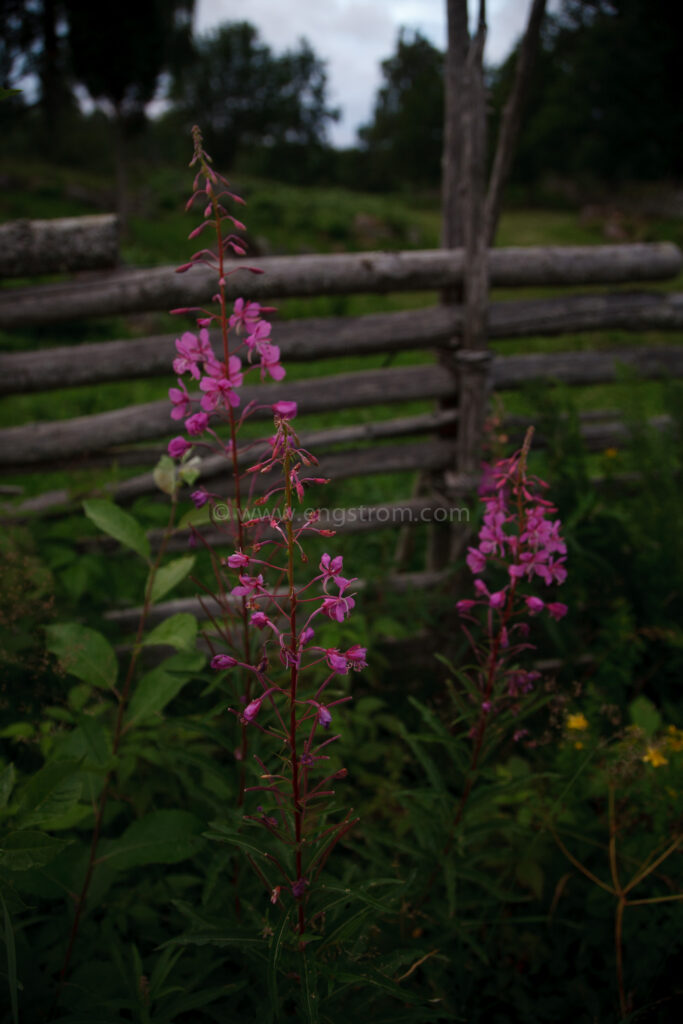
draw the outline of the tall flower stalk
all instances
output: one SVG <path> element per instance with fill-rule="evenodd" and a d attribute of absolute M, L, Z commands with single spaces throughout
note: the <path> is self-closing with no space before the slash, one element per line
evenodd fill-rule
<path fill-rule="evenodd" d="M 197 169 L 187 210 L 199 202 L 203 208 L 203 220 L 189 235 L 193 240 L 206 230 L 214 231 L 216 239 L 216 250 L 204 248 L 194 253 L 189 262 L 178 268 L 179 273 L 204 264 L 216 272 L 218 289 L 215 298 L 218 310 L 175 309 L 174 313 L 200 312 L 197 334 L 187 331 L 176 341 L 177 355 L 172 366 L 178 375 L 178 388 L 171 388 L 172 418 L 184 420 L 185 429 L 191 438 L 204 438 L 194 442 L 182 437 L 173 438 L 169 446 L 169 455 L 186 458 L 192 449 L 210 448 L 224 455 L 229 463 L 235 493 L 229 504 L 230 516 L 239 548 L 244 544 L 244 514 L 242 476 L 238 455 L 238 425 L 239 389 L 246 373 L 251 370 L 280 381 L 285 375 L 278 348 L 270 342 L 271 324 L 260 315 L 271 309 L 239 298 L 230 313 L 227 296 L 227 277 L 237 271 L 226 267 L 227 254 L 245 255 L 243 240 L 233 232 L 245 229 L 245 225 L 227 210 L 225 203 L 243 204 L 244 200 L 231 190 L 229 182 L 212 168 L 211 157 L 204 151 L 201 130 L 196 126 L 192 130 L 194 151 L 190 165 Z M 239 601 L 243 660 L 248 663 L 251 659 L 249 619 L 246 597 Z M 235 755 L 240 763 L 238 805 L 243 803 L 245 782 L 244 764 L 247 754 L 247 731 L 242 725 L 240 743 Z M 190 397 L 183 379 L 186 373 L 198 382 L 202 393 L 198 411 L 192 412 L 195 400 Z M 228 441 L 221 440 L 210 424 L 212 414 L 227 420 Z M 221 358 L 216 357 L 208 331 L 211 326 L 219 328 Z M 199 508 L 212 497 L 204 490 L 197 489 L 191 496 Z M 247 354 L 246 368 L 237 352 Z M 247 677 L 247 696 L 252 682 Z"/>
<path fill-rule="evenodd" d="M 199 309 L 198 333 L 187 332 L 176 342 L 178 387 L 169 389 L 173 419 L 183 419 L 188 437 L 178 436 L 169 443 L 169 454 L 185 463 L 204 448 L 223 454 L 230 465 L 234 496 L 229 500 L 235 550 L 227 559 L 218 559 L 209 547 L 222 608 L 238 607 L 242 625 L 242 644 L 236 644 L 230 628 L 213 615 L 214 635 L 207 637 L 212 649 L 212 668 L 218 672 L 240 673 L 240 706 L 233 708 L 242 734 L 236 755 L 240 763 L 239 807 L 250 793 L 258 793 L 272 805 L 243 817 L 266 828 L 282 853 L 265 853 L 267 868 L 277 873 L 271 878 L 252 860 L 273 903 L 295 908 L 295 929 L 303 949 L 309 893 L 335 844 L 354 824 L 350 811 L 334 824 L 327 821 L 326 801 L 334 795 L 333 782 L 345 778 L 347 770 L 319 771 L 330 758 L 332 708 L 352 698 L 340 692 L 329 696 L 335 677 L 365 667 L 365 649 L 356 644 L 344 653 L 314 644 L 316 618 L 321 615 L 341 623 L 354 608 L 353 581 L 342 577 L 342 558 L 323 554 L 317 575 L 302 585 L 297 578 L 297 562 L 307 562 L 302 543 L 304 533 L 333 536 L 333 532 L 319 528 L 316 514 L 297 521 L 295 509 L 308 485 L 328 482 L 306 474 L 318 461 L 300 443 L 292 424 L 298 410 L 294 402 L 280 401 L 271 406 L 276 433 L 266 441 L 262 456 L 245 471 L 241 468 L 248 447 L 239 448 L 239 429 L 250 414 L 264 407 L 253 402 L 239 413 L 241 387 L 250 372 L 279 381 L 285 376 L 278 347 L 271 342 L 271 324 L 263 318 L 264 306 L 238 298 L 229 313 L 226 292 L 226 252 L 245 253 L 239 237 L 222 232 L 226 221 L 239 230 L 245 226 L 225 210 L 225 199 L 237 199 L 204 152 L 200 131 L 195 127 L 193 164 L 199 166 L 189 206 L 199 198 L 204 205 L 204 221 L 191 233 L 192 238 L 211 226 L 216 232 L 218 251 L 200 250 L 179 271 L 204 263 L 218 274 L 217 312 Z M 247 786 L 248 733 L 256 730 L 280 745 L 280 771 L 271 771 L 260 754 L 254 756 L 261 773 L 256 786 Z M 217 508 L 226 505 L 220 496 L 199 488 L 191 495 L 198 508 L 208 504 L 213 523 L 218 524 Z M 187 373 L 198 382 L 201 395 L 197 412 L 182 377 Z M 264 513 L 247 520 L 243 501 L 245 492 Z M 208 331 L 212 324 L 220 329 L 221 358 L 215 354 Z M 279 479 L 258 497 L 265 475 L 279 470 Z M 216 432 L 220 419 L 227 425 L 227 441 Z M 270 708 L 270 722 L 263 724 L 262 704 Z M 225 572 L 237 572 L 237 582 L 230 587 Z"/>
<path fill-rule="evenodd" d="M 470 697 L 478 705 L 475 723 L 471 730 L 472 748 L 469 768 L 455 813 L 447 849 L 451 846 L 455 830 L 462 819 L 480 761 L 489 723 L 504 711 L 519 712 L 522 698 L 533 690 L 540 673 L 518 666 L 519 656 L 535 647 L 528 640 L 531 630 L 529 619 L 545 613 L 557 621 L 567 615 L 567 606 L 560 602 L 545 600 L 535 592 L 541 583 L 545 588 L 566 580 L 566 546 L 561 536 L 561 524 L 555 506 L 541 495 L 549 485 L 528 472 L 528 459 L 533 433 L 531 426 L 519 452 L 498 462 L 483 478 L 481 497 L 486 507 L 477 545 L 469 548 L 466 562 L 474 576 L 475 598 L 459 600 L 457 608 L 476 660 L 476 668 L 470 680 Z M 506 583 L 492 592 L 482 577 L 493 566 L 505 573 Z M 515 740 L 521 740 L 527 731 L 519 728 L 514 735 Z"/>
<path fill-rule="evenodd" d="M 355 823 L 349 811 L 337 822 L 329 822 L 325 803 L 335 795 L 333 785 L 347 776 L 345 768 L 326 769 L 330 746 L 340 735 L 330 734 L 334 708 L 352 698 L 333 689 L 336 677 L 365 667 L 366 649 L 355 644 L 345 652 L 315 644 L 315 622 L 321 615 L 341 624 L 354 609 L 353 581 L 342 576 L 343 558 L 323 554 L 314 577 L 301 584 L 296 577 L 297 562 L 306 562 L 301 539 L 309 532 L 328 537 L 332 532 L 318 528 L 316 514 L 297 519 L 295 510 L 308 485 L 327 481 L 302 475 L 317 460 L 301 445 L 291 423 L 296 411 L 294 402 L 275 405 L 275 433 L 262 460 L 251 467 L 251 472 L 261 474 L 279 468 L 280 478 L 259 501 L 265 503 L 277 498 L 283 504 L 268 514 L 269 535 L 228 557 L 226 565 L 239 575 L 232 597 L 246 599 L 251 612 L 250 624 L 262 633 L 261 649 L 257 664 L 240 663 L 229 654 L 216 654 L 211 666 L 218 671 L 241 668 L 256 681 L 256 696 L 243 695 L 240 708 L 233 709 L 242 723 L 274 741 L 274 755 L 281 760 L 278 772 L 268 767 L 265 755 L 255 757 L 261 771 L 257 784 L 247 788 L 247 793 L 257 793 L 271 805 L 246 815 L 246 820 L 265 827 L 281 854 L 266 853 L 267 865 L 276 873 L 270 879 L 257 867 L 272 903 L 295 909 L 296 931 L 303 946 L 306 927 L 306 907 L 310 892 L 334 846 Z M 258 519 L 244 525 L 248 529 L 259 524 Z M 263 705 L 270 711 L 266 720 Z"/>

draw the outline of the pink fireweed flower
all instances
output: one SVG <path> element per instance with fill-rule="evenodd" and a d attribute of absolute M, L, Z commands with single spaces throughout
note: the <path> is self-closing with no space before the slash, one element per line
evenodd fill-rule
<path fill-rule="evenodd" d="M 314 700 L 309 700 L 308 703 L 315 707 L 317 710 L 316 718 L 319 725 L 321 725 L 324 729 L 328 729 L 332 721 L 332 716 L 328 708 L 324 705 Z"/>
<path fill-rule="evenodd" d="M 185 422 L 185 428 L 190 436 L 198 436 L 205 432 L 209 424 L 209 418 L 207 414 L 203 412 L 197 412 L 188 418 Z"/>
<path fill-rule="evenodd" d="M 366 656 L 367 654 L 367 649 L 356 644 L 349 648 L 345 654 L 349 667 L 350 668 L 355 671 L 360 671 L 367 666 Z"/>
<path fill-rule="evenodd" d="M 243 596 L 247 597 L 252 594 L 264 593 L 263 577 L 261 573 L 256 577 L 251 577 L 248 575 L 239 575 L 240 584 L 232 589 L 232 596 Z"/>
<path fill-rule="evenodd" d="M 329 649 L 325 651 L 327 663 L 331 670 L 339 674 L 345 674 L 348 670 L 348 665 L 347 658 L 340 653 L 338 649 Z"/>
<path fill-rule="evenodd" d="M 507 519 L 505 512 L 490 505 L 484 517 L 484 524 L 479 534 L 479 553 L 483 555 L 492 554 L 498 554 L 504 558 L 505 544 L 508 539 L 502 529 Z"/>
<path fill-rule="evenodd" d="M 297 403 L 290 401 L 280 401 L 272 405 L 273 413 L 279 416 L 283 419 L 289 420 L 295 418 L 297 414 Z"/>
<path fill-rule="evenodd" d="M 546 609 L 551 616 L 557 621 L 564 617 L 568 613 L 568 608 L 566 604 L 559 602 L 553 602 L 546 605 Z"/>
<path fill-rule="evenodd" d="M 179 356 L 174 360 L 173 365 L 175 373 L 181 375 L 189 371 L 192 377 L 199 380 L 201 372 L 198 364 L 203 362 L 210 364 L 217 362 L 210 344 L 208 331 L 203 327 L 197 336 L 190 332 L 185 332 L 175 343 Z"/>
<path fill-rule="evenodd" d="M 197 489 L 191 493 L 191 499 L 197 509 L 204 507 L 209 500 L 209 495 L 204 489 Z"/>
<path fill-rule="evenodd" d="M 533 596 L 527 596 L 525 599 L 528 611 L 532 615 L 536 615 L 540 613 L 546 605 L 540 598 Z"/>
<path fill-rule="evenodd" d="M 319 705 L 317 718 L 319 723 L 323 728 L 328 729 L 332 720 L 332 716 L 328 709 L 323 705 Z"/>
<path fill-rule="evenodd" d="M 260 356 L 261 378 L 263 381 L 268 373 L 273 380 L 280 381 L 286 376 L 286 372 L 280 363 L 280 351 L 278 347 L 273 345 L 263 343 L 260 348 Z"/>
<path fill-rule="evenodd" d="M 345 586 L 340 588 L 340 592 L 338 597 L 326 597 L 323 601 L 321 608 L 322 613 L 341 624 L 350 613 L 355 605 L 355 601 L 352 596 L 344 597 L 343 592 L 348 584 L 345 580 Z"/>
<path fill-rule="evenodd" d="M 477 574 L 482 573 L 486 567 L 486 557 L 477 549 L 469 546 L 466 562 L 472 573 Z"/>
<path fill-rule="evenodd" d="M 342 587 L 348 582 L 340 575 L 343 568 L 343 556 L 335 556 L 333 559 L 328 553 L 324 553 L 319 564 L 319 568 L 323 576 L 323 589 L 327 592 L 327 584 L 332 581 L 339 586 Z"/>
<path fill-rule="evenodd" d="M 550 585 L 554 582 L 561 584 L 566 580 L 567 572 L 564 566 L 564 557 L 556 560 L 549 559 L 547 563 L 536 566 L 536 572 L 544 581 L 546 585 Z"/>
<path fill-rule="evenodd" d="M 236 407 L 240 402 L 240 398 L 235 389 L 242 385 L 241 360 L 236 356 L 229 356 L 227 373 L 224 364 L 213 364 L 207 368 L 209 374 L 200 380 L 200 388 L 204 393 L 200 405 L 205 412 L 212 412 L 222 400 L 226 408 L 230 406 Z"/>
<path fill-rule="evenodd" d="M 168 445 L 168 452 L 171 457 L 176 458 L 182 457 L 184 455 L 192 448 L 192 444 L 180 435 L 171 440 Z"/>
<path fill-rule="evenodd" d="M 274 623 L 270 620 L 266 614 L 261 611 L 256 611 L 251 616 L 250 621 L 252 625 L 261 630 L 267 627 L 279 634 L 277 628 Z"/>
<path fill-rule="evenodd" d="M 249 328 L 249 332 L 244 342 L 249 351 L 249 361 L 251 361 L 253 351 L 261 355 L 263 348 L 269 345 L 272 326 L 270 322 L 263 320 L 257 320 Z"/>
<path fill-rule="evenodd" d="M 250 559 L 247 555 L 241 552 L 236 552 L 227 558 L 227 563 L 230 568 L 235 569 L 245 568 L 249 563 Z"/>
<path fill-rule="evenodd" d="M 234 667 L 239 663 L 236 658 L 226 654 L 218 654 L 213 657 L 211 663 L 211 668 L 218 670 L 222 670 Z"/>
<path fill-rule="evenodd" d="M 245 330 L 250 332 L 260 317 L 261 309 L 259 302 L 247 302 L 242 298 L 237 298 L 234 303 L 233 312 L 229 318 L 229 328 L 235 328 L 238 334 Z"/>
<path fill-rule="evenodd" d="M 244 709 L 242 713 L 242 718 L 248 723 L 254 720 L 261 708 L 263 697 L 261 697 L 251 701 Z"/>
<path fill-rule="evenodd" d="M 178 377 L 179 388 L 170 388 L 168 394 L 173 407 L 171 413 L 171 418 L 176 419 L 181 419 L 185 417 L 190 406 L 190 396 L 183 381 Z"/>

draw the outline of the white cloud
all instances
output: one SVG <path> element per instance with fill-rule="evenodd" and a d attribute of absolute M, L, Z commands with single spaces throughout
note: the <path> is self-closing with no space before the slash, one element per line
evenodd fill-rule
<path fill-rule="evenodd" d="M 358 126 L 370 118 L 376 92 L 381 82 L 380 62 L 393 54 L 400 26 L 418 29 L 437 47 L 446 48 L 446 0 L 196 0 L 195 31 L 204 32 L 226 21 L 249 21 L 257 27 L 262 39 L 277 53 L 295 45 L 303 36 L 308 39 L 317 55 L 327 63 L 330 104 L 341 108 L 342 120 L 331 127 L 330 136 L 335 145 L 349 145 L 354 143 Z M 524 28 L 531 0 L 489 0 L 488 11 L 489 26 L 486 55 L 487 62 L 498 63 L 507 55 Z"/>

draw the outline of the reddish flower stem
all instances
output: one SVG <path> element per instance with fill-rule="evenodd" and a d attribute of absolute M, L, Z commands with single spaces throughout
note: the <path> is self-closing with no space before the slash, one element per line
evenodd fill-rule
<path fill-rule="evenodd" d="M 292 769 L 292 802 L 294 818 L 296 850 L 295 854 L 296 874 L 296 882 L 303 877 L 302 850 L 302 838 L 303 810 L 300 800 L 300 786 L 297 747 L 297 733 L 296 702 L 298 678 L 296 613 L 297 609 L 297 596 L 294 584 L 294 554 L 295 546 L 292 522 L 292 485 L 290 477 L 291 458 L 288 446 L 284 455 L 285 497 L 287 545 L 288 558 L 287 571 L 289 594 L 290 651 L 291 658 L 290 675 L 290 702 L 289 741 Z M 297 926 L 300 938 L 305 933 L 304 899 L 303 894 L 298 899 Z"/>
<path fill-rule="evenodd" d="M 218 200 L 211 186 L 211 201 L 215 224 L 217 240 L 217 251 L 219 267 L 219 289 L 220 321 L 224 361 L 226 369 L 229 365 L 229 333 L 226 291 L 224 273 L 224 249 Z M 228 406 L 233 476 L 234 482 L 238 548 L 243 551 L 244 543 L 243 514 L 242 506 L 240 474 L 238 462 L 236 421 L 233 406 Z M 246 759 L 248 748 L 248 738 L 246 726 L 244 721 L 241 726 L 239 785 L 237 804 L 238 808 L 243 805 L 246 783 Z M 242 624 L 244 659 L 247 664 L 251 664 L 250 636 L 247 600 L 242 595 L 240 613 Z M 251 698 L 251 678 L 247 672 L 245 682 L 245 693 L 247 704 Z M 202 167 L 206 174 L 207 186 L 210 179 L 208 166 L 202 158 Z"/>

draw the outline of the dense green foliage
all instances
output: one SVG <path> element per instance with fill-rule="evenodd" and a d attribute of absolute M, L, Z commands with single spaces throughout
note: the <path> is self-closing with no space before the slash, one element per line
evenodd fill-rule
<path fill-rule="evenodd" d="M 292 51 L 273 53 L 248 22 L 228 22 L 209 34 L 190 39 L 191 2 L 132 4 L 136 32 L 127 32 L 132 19 L 127 6 L 111 24 L 100 19 L 93 5 L 54 0 L 32 0 L 24 4 L 3 0 L 0 7 L 7 29 L 0 41 L 0 85 L 29 87 L 25 96 L 16 96 L 0 105 L 0 121 L 9 148 L 16 153 L 47 153 L 51 159 L 70 160 L 77 151 L 82 163 L 92 166 L 101 154 L 92 139 L 92 120 L 80 114 L 73 89 L 77 82 L 85 85 L 94 99 L 104 98 L 125 114 L 127 127 L 145 128 L 145 150 L 175 162 L 188 127 L 198 118 L 205 127 L 213 150 L 222 163 L 285 180 L 337 183 L 350 188 L 379 190 L 438 185 L 443 133 L 443 54 L 419 33 L 399 32 L 394 53 L 385 59 L 371 121 L 360 130 L 357 147 L 337 152 L 328 145 L 326 129 L 338 113 L 329 106 L 325 64 L 305 40 Z M 512 175 L 516 184 L 536 184 L 551 175 L 584 183 L 674 179 L 681 174 L 682 109 L 676 84 L 681 9 L 662 0 L 565 0 L 546 16 Z M 489 153 L 493 152 L 499 118 L 513 81 L 516 51 L 500 67 L 489 69 L 490 112 Z M 163 78 L 167 101 L 166 112 L 144 127 L 144 109 Z M 115 61 L 101 59 L 110 47 L 118 53 Z"/>
<path fill-rule="evenodd" d="M 323 147 L 327 121 L 339 115 L 326 105 L 326 78 L 324 66 L 305 40 L 295 50 L 276 57 L 269 47 L 259 40 L 257 31 L 247 22 L 223 25 L 214 32 L 195 40 L 192 57 L 176 75 L 171 93 L 177 116 L 170 119 L 182 126 L 179 136 L 184 139 L 192 125 L 201 121 L 216 159 L 226 168 L 232 167 L 237 154 L 245 150 L 264 149 L 270 153 L 271 168 L 296 158 L 309 160 L 311 147 Z"/>
<path fill-rule="evenodd" d="M 681 673 L 680 544 L 665 528 L 681 502 L 681 429 L 678 415 L 666 435 L 641 430 L 634 449 L 603 456 L 608 488 L 597 492 L 588 481 L 594 465 L 577 441 L 573 410 L 563 398 L 538 421 L 549 447 L 536 467 L 552 480 L 551 496 L 559 502 L 570 547 L 567 623 L 533 634 L 542 655 L 561 654 L 561 662 L 516 718 L 497 718 L 463 819 L 452 827 L 469 760 L 466 650 L 448 592 L 398 604 L 378 581 L 377 597 L 367 594 L 349 637 L 369 645 L 370 667 L 350 685 L 354 700 L 341 715 L 342 740 L 330 766 L 347 765 L 350 777 L 337 785 L 337 803 L 354 807 L 361 821 L 334 852 L 313 900 L 306 955 L 297 952 L 280 909 L 272 906 L 255 867 L 268 875 L 266 834 L 235 809 L 237 720 L 225 711 L 239 693 L 239 682 L 209 672 L 194 648 L 198 623 L 185 613 L 148 630 L 119 753 L 111 757 L 116 695 L 129 666 L 122 635 L 99 617 L 115 591 L 139 594 L 149 550 L 140 526 L 105 502 L 85 504 L 89 521 L 125 546 L 83 589 L 64 573 L 64 540 L 41 541 L 38 551 L 21 535 L 3 552 L 4 572 L 31 582 L 10 589 L 4 619 L 16 646 L 3 654 L 0 868 L 4 920 L 6 1021 L 41 1019 L 52 1003 L 73 914 L 69 894 L 82 886 L 96 799 L 108 771 L 114 776 L 93 882 L 66 983 L 49 1021 L 172 1023 L 255 1019 L 340 1021 L 370 1010 L 377 1020 L 503 1022 L 614 1021 L 617 995 L 613 938 L 616 899 L 583 873 L 610 885 L 609 822 L 618 822 L 617 856 L 623 883 L 642 874 L 629 898 L 654 901 L 681 891 L 672 853 L 648 874 L 646 858 L 665 854 L 679 833 L 683 758 L 678 681 Z M 627 997 L 637 1020 L 670 1022 L 683 999 L 676 967 L 681 951 L 675 902 L 625 907 L 623 949 Z M 433 635 L 413 669 L 405 658 L 399 671 L 382 636 L 411 636 L 420 604 Z M 184 555 L 171 555 L 153 600 L 183 592 L 183 573 L 206 571 Z M 644 470 L 646 483 L 639 497 L 609 485 L 609 468 L 616 462 L 620 471 Z M 367 562 L 361 543 L 342 545 L 348 565 Z M 521 725 L 530 730 L 527 741 L 514 744 L 510 733 Z M 83 518 L 74 525 L 81 537 L 89 531 Z M 450 650 L 449 662 L 430 653 Z"/>
<path fill-rule="evenodd" d="M 558 13 L 549 16 L 545 22 L 513 173 L 517 181 L 537 180 L 552 173 L 573 179 L 597 179 L 605 181 L 676 179 L 683 170 L 683 159 L 679 142 L 683 129 L 683 106 L 674 83 L 678 74 L 679 46 L 683 25 L 680 7 L 661 0 L 564 0 Z M 516 56 L 515 52 L 493 75 L 492 96 L 495 109 L 501 110 L 512 79 Z"/>
<path fill-rule="evenodd" d="M 443 70 L 444 56 L 417 31 L 412 37 L 401 31 L 394 56 L 382 63 L 383 83 L 377 94 L 372 121 L 360 129 L 359 135 L 368 166 L 366 173 L 371 187 L 382 189 L 393 188 L 407 181 L 419 185 L 439 183 L 440 175 L 443 135 L 444 101 Z"/>

